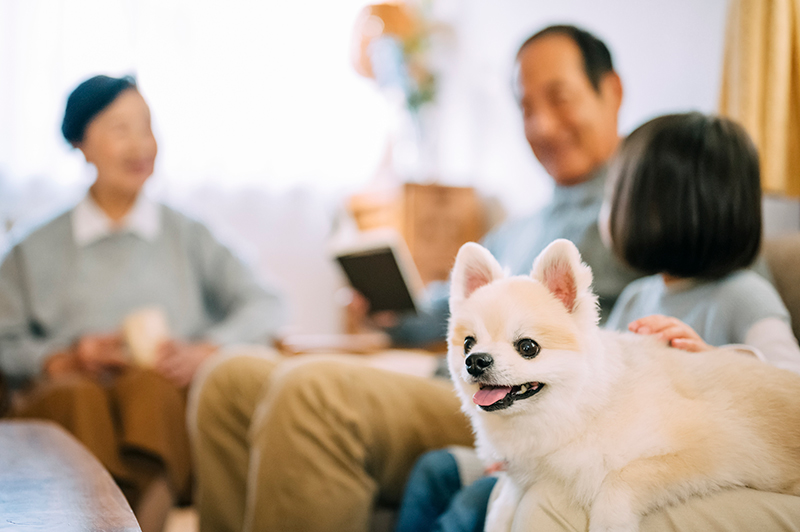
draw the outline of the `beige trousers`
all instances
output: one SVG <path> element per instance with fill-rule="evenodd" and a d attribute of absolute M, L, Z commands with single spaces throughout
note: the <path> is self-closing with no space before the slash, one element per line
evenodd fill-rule
<path fill-rule="evenodd" d="M 239 356 L 221 359 L 196 382 L 190 412 L 190 432 L 195 455 L 198 486 L 196 497 L 202 531 L 361 532 L 368 530 L 371 512 L 377 502 L 398 503 L 408 474 L 415 460 L 424 452 L 454 444 L 471 445 L 472 433 L 449 382 L 410 376 L 368 367 L 353 357 L 341 359 L 298 357 L 282 362 L 258 356 Z"/>
<path fill-rule="evenodd" d="M 800 532 L 800 497 L 782 494 L 762 492 L 744 488 L 719 491 L 704 497 L 694 497 L 685 502 L 652 512 L 643 518 L 640 528 L 641 532 L 776 532 Z M 564 496 L 554 492 L 538 493 L 532 489 L 523 497 L 514 520 L 512 532 L 584 532 L 588 530 L 588 517 L 585 511 L 567 501 Z"/>

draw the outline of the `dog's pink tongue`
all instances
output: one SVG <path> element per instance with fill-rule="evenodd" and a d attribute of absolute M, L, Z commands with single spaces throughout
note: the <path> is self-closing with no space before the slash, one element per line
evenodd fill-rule
<path fill-rule="evenodd" d="M 510 386 L 505 386 L 501 387 L 485 387 L 476 392 L 473 397 L 473 402 L 480 406 L 489 406 L 504 398 L 512 389 Z"/>

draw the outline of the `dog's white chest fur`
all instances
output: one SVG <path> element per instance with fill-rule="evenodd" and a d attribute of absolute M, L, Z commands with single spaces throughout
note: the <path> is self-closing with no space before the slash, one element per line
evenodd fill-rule
<path fill-rule="evenodd" d="M 487 531 L 509 530 L 518 498 L 533 485 L 557 487 L 589 512 L 590 531 L 637 530 L 640 517 L 652 509 L 704 492 L 742 484 L 764 490 L 800 494 L 800 377 L 739 353 L 721 350 L 700 355 L 662 347 L 649 338 L 602 331 L 597 326 L 596 300 L 591 291 L 591 270 L 581 263 L 577 249 L 568 241 L 555 241 L 536 259 L 531 276 L 506 278 L 490 253 L 476 244 L 466 244 L 459 253 L 452 276 L 448 363 L 456 388 L 475 429 L 479 452 L 485 460 L 506 462 L 508 478 L 488 515 Z M 747 393 L 754 380 L 768 381 L 757 394 Z"/>

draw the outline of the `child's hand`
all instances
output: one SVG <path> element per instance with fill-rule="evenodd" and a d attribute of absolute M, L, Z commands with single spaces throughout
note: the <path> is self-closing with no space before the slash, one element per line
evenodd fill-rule
<path fill-rule="evenodd" d="M 712 346 L 706 344 L 700 336 L 688 325 L 676 318 L 660 315 L 652 315 L 634 321 L 629 324 L 629 330 L 637 334 L 656 335 L 663 340 L 670 346 L 687 351 L 694 352 L 699 352 L 712 349 Z"/>

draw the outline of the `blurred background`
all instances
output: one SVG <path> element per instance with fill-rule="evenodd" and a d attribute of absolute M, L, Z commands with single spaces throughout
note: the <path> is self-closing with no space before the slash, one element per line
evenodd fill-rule
<path fill-rule="evenodd" d="M 674 0 L 667 2 L 632 0 L 423 0 L 404 3 L 394 45 L 366 47 L 373 37 L 389 31 L 389 18 L 370 17 L 364 0 L 227 0 L 0 0 L 0 219 L 6 232 L 3 242 L 61 208 L 74 204 L 92 180 L 78 150 L 71 149 L 59 134 L 66 96 L 81 81 L 97 73 L 136 75 L 141 92 L 150 104 L 160 151 L 147 193 L 206 222 L 262 274 L 284 286 L 292 306 L 291 331 L 337 332 L 342 327 L 333 296 L 344 280 L 325 250 L 331 234 L 348 223 L 347 204 L 352 194 L 392 189 L 405 182 L 472 187 L 490 206 L 489 225 L 502 217 L 526 213 L 546 202 L 553 186 L 527 146 L 511 88 L 513 59 L 519 45 L 531 33 L 551 23 L 572 23 L 586 28 L 608 43 L 625 87 L 620 126 L 623 134 L 653 116 L 669 112 L 718 110 L 729 0 Z M 800 230 L 798 202 L 774 197 L 767 210 L 768 232 Z M 377 68 L 365 70 L 364 53 Z"/>

